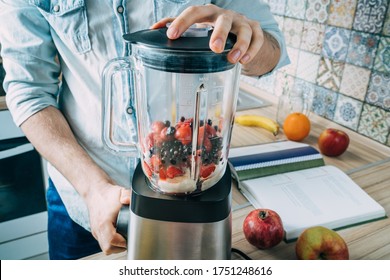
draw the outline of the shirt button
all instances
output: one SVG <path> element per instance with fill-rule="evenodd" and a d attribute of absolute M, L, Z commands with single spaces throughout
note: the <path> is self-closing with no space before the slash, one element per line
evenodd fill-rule
<path fill-rule="evenodd" d="M 117 12 L 121 14 L 123 13 L 124 9 L 124 7 L 122 6 L 118 6 L 117 8 Z"/>
<path fill-rule="evenodd" d="M 60 6 L 59 5 L 55 5 L 53 8 L 54 13 L 55 12 L 59 12 L 60 10 Z"/>

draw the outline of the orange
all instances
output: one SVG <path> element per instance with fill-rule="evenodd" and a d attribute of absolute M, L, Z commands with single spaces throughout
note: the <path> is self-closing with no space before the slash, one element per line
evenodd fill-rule
<path fill-rule="evenodd" d="M 310 131 L 311 126 L 310 121 L 306 115 L 302 113 L 297 112 L 293 112 L 288 115 L 284 121 L 283 126 L 284 133 L 289 140 L 296 141 L 301 141 L 306 137 L 307 137 Z"/>

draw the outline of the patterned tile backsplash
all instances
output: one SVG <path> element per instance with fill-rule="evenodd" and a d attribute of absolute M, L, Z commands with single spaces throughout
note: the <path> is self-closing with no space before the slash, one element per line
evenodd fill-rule
<path fill-rule="evenodd" d="M 242 80 L 275 95 L 280 96 L 285 88 L 303 91 L 312 97 L 311 111 L 390 147 L 390 5 L 388 0 L 266 0 L 280 27 L 284 33 L 291 64 L 270 75 L 259 78 L 241 76 Z"/>

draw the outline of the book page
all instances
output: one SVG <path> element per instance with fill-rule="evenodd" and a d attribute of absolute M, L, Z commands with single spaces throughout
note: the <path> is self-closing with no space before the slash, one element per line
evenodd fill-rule
<path fill-rule="evenodd" d="M 261 153 L 274 152 L 282 150 L 286 150 L 291 149 L 305 147 L 309 146 L 308 144 L 299 142 L 289 141 L 281 141 L 277 142 L 273 142 L 255 145 L 247 146 L 232 148 L 229 151 L 229 157 L 231 158 L 240 156 L 245 155 L 250 155 L 254 153 Z"/>
<path fill-rule="evenodd" d="M 247 191 L 248 198 L 256 208 L 268 208 L 274 210 L 281 216 L 286 233 L 286 239 L 292 239 L 298 237 L 302 230 L 310 226 L 319 225 L 327 226 L 333 229 L 380 217 L 385 215 L 384 209 L 345 174 L 340 170 L 333 166 L 323 166 L 314 168 L 259 178 L 242 181 L 242 184 Z"/>

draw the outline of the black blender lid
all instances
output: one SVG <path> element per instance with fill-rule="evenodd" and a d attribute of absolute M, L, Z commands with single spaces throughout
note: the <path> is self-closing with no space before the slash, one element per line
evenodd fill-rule
<path fill-rule="evenodd" d="M 124 40 L 132 44 L 132 52 L 137 58 L 141 59 L 144 66 L 160 71 L 180 73 L 213 73 L 232 69 L 235 65 L 229 62 L 227 58 L 228 51 L 231 49 L 235 41 L 235 35 L 230 34 L 225 45 L 225 51 L 218 53 L 214 53 L 209 47 L 209 40 L 213 30 L 201 30 L 204 34 L 198 35 L 199 28 L 188 29 L 182 37 L 174 40 L 168 39 L 166 34 L 167 28 L 143 30 L 133 33 L 127 34 L 123 36 Z"/>
<path fill-rule="evenodd" d="M 175 50 L 194 51 L 198 51 L 211 52 L 209 45 L 210 38 L 213 30 L 209 29 L 205 30 L 201 30 L 201 32 L 205 32 L 205 36 L 200 36 L 196 32 L 192 33 L 197 28 L 191 28 L 180 37 L 174 40 L 169 39 L 166 34 L 168 28 L 162 28 L 158 29 L 151 29 L 143 30 L 128 34 L 124 34 L 123 38 L 130 43 L 137 44 L 141 44 L 151 48 Z M 236 40 L 236 36 L 234 34 L 230 33 L 226 41 L 225 47 L 225 51 L 229 51 L 233 46 Z M 186 33 L 189 35 L 185 35 Z M 191 32 L 193 35 L 192 37 Z"/>

